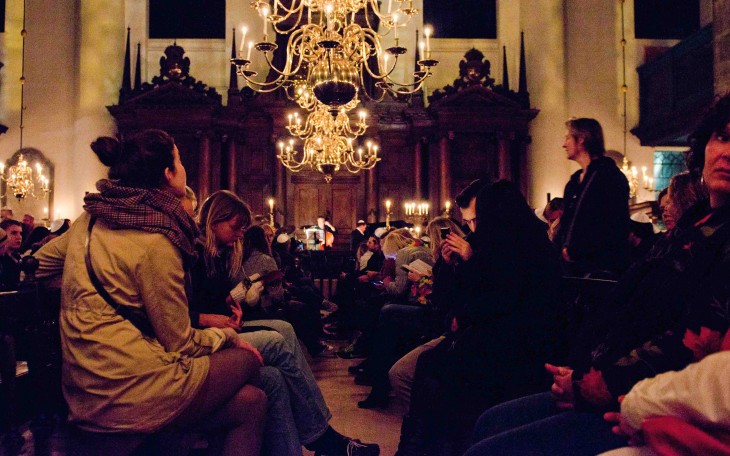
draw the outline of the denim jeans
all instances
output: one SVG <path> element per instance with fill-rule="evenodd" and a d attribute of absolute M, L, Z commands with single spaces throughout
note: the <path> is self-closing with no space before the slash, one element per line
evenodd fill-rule
<path fill-rule="evenodd" d="M 600 414 L 590 412 L 562 411 L 557 408 L 549 393 L 540 393 L 500 404 L 489 409 L 481 415 L 474 429 L 474 444 L 463 456 L 511 455 L 532 456 L 565 455 L 578 456 L 595 454 L 626 445 L 626 439 L 613 434 L 611 430 L 612 425 L 604 420 Z"/>
<path fill-rule="evenodd" d="M 275 331 L 258 331 L 240 334 L 239 337 L 250 343 L 259 350 L 264 360 L 264 365 L 275 369 L 278 373 L 272 373 L 267 369 L 262 369 L 261 384 L 269 399 L 269 410 L 282 410 L 286 407 L 290 412 L 268 413 L 264 441 L 277 442 L 267 447 L 272 449 L 271 455 L 282 455 L 301 454 L 301 444 L 308 444 L 320 438 L 328 428 L 331 414 L 302 351 L 293 328 L 290 324 L 282 320 L 256 320 L 244 324 L 244 327 L 263 326 L 271 328 Z M 296 446 L 296 452 L 292 452 Z"/>

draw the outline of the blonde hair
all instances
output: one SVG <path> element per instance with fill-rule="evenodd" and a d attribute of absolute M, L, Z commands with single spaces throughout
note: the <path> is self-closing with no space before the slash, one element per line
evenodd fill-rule
<path fill-rule="evenodd" d="M 441 228 L 449 228 L 451 232 L 463 238 L 465 235 L 461 229 L 451 218 L 444 216 L 440 216 L 433 219 L 428 225 L 426 230 L 431 240 L 431 251 L 434 258 L 438 258 L 440 256 L 441 244 L 443 240 L 441 233 Z"/>
<path fill-rule="evenodd" d="M 397 251 L 413 243 L 415 240 L 410 232 L 407 228 L 400 228 L 390 232 L 383 238 L 382 245 L 382 252 L 387 257 L 396 255 Z"/>
<path fill-rule="evenodd" d="M 220 271 L 216 271 L 215 260 L 221 253 L 212 227 L 217 223 L 228 221 L 236 217 L 241 217 L 244 224 L 249 226 L 251 219 L 250 209 L 236 194 L 226 190 L 221 190 L 214 193 L 202 204 L 199 216 L 199 226 L 205 237 L 205 252 L 204 256 L 206 271 L 209 277 Z M 234 244 L 230 255 L 226 262 L 229 279 L 236 281 L 243 277 L 243 240 L 237 240 Z"/>

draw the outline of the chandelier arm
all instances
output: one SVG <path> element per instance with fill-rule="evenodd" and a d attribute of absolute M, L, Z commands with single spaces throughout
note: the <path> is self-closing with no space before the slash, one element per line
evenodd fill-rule
<path fill-rule="evenodd" d="M 284 7 L 282 7 L 287 13 L 277 24 L 273 24 L 273 28 L 276 33 L 281 34 L 288 34 L 294 31 L 300 24 L 302 19 L 304 7 L 302 2 L 298 8 L 290 10 Z M 294 14 L 294 13 L 298 13 L 298 17 L 294 22 L 291 28 L 285 30 L 278 27 L 278 24 L 285 22 L 288 18 Z"/>

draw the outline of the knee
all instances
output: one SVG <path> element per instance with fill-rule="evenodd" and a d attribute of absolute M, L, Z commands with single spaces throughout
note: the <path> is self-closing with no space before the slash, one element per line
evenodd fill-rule
<path fill-rule="evenodd" d="M 267 405 L 267 397 L 263 390 L 250 384 L 246 384 L 236 394 L 233 399 L 234 405 L 237 412 L 235 415 L 240 420 L 238 424 L 253 423 L 263 424 L 266 415 Z"/>
<path fill-rule="evenodd" d="M 275 395 L 280 395 L 281 393 L 286 391 L 286 384 L 282 373 L 275 367 L 266 366 L 261 368 L 260 373 L 260 379 L 259 384 L 269 398 Z"/>

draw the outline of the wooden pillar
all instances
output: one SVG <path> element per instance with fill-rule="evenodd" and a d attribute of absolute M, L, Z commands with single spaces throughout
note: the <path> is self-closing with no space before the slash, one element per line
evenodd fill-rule
<path fill-rule="evenodd" d="M 235 134 L 231 134 L 227 146 L 227 169 L 228 173 L 227 180 L 227 187 L 231 192 L 237 193 L 236 184 L 237 176 L 236 161 L 237 149 L 236 145 Z"/>
<path fill-rule="evenodd" d="M 279 211 L 281 215 L 281 220 L 280 222 L 283 227 L 287 222 L 286 214 L 287 206 L 286 180 L 287 178 L 286 169 L 279 159 L 275 158 L 275 193 L 274 197 L 277 203 Z M 274 214 L 274 220 L 276 220 L 276 214 Z"/>
<path fill-rule="evenodd" d="M 497 132 L 498 148 L 498 175 L 499 179 L 512 180 L 510 148 L 511 145 L 510 134 L 505 132 Z"/>
<path fill-rule="evenodd" d="M 198 188 L 198 197 L 199 201 L 203 201 L 211 194 L 210 183 L 211 163 L 210 140 L 209 136 L 207 132 L 200 132 L 199 153 L 199 165 Z"/>
<path fill-rule="evenodd" d="M 423 167 L 422 152 L 422 144 L 419 138 L 416 143 L 414 149 L 414 195 L 415 199 L 419 200 L 424 197 L 423 191 L 422 172 Z"/>
<path fill-rule="evenodd" d="M 365 171 L 365 208 L 367 216 L 367 223 L 375 223 L 378 219 L 379 208 L 378 199 L 377 170 L 378 164 L 373 168 Z"/>
<path fill-rule="evenodd" d="M 453 132 L 449 132 L 449 134 L 440 138 L 439 145 L 439 199 L 438 197 L 439 204 L 443 201 L 450 200 L 451 198 L 450 192 L 451 184 L 451 171 L 450 162 L 451 154 L 449 140 L 453 138 Z"/>

